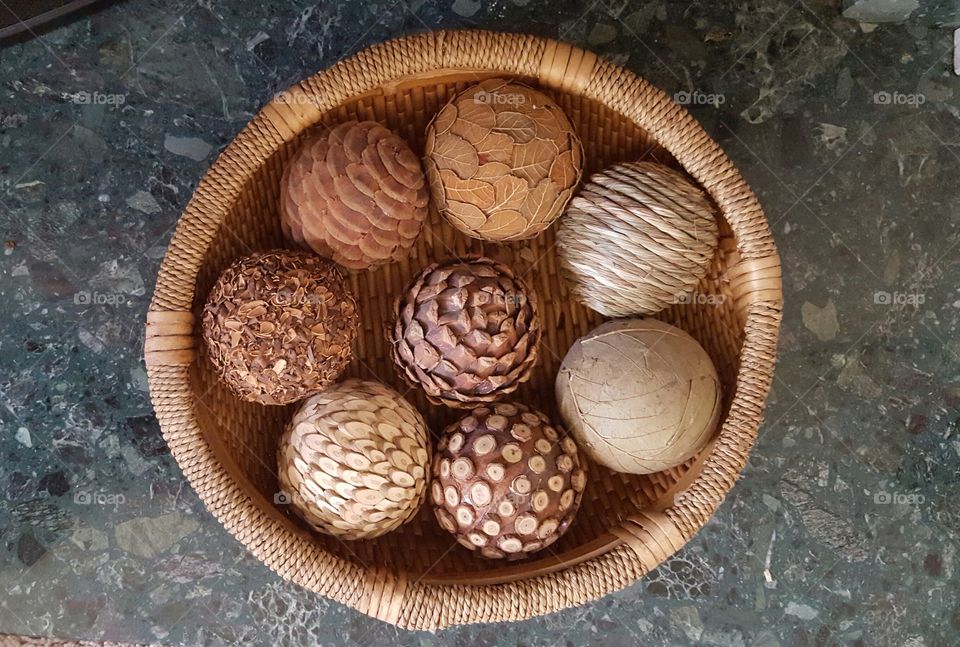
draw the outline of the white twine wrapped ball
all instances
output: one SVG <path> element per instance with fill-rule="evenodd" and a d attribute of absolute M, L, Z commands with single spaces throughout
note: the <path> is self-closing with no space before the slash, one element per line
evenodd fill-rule
<path fill-rule="evenodd" d="M 654 473 L 682 464 L 704 447 L 717 427 L 722 409 L 721 390 L 716 370 L 706 351 L 683 330 L 654 319 L 631 319 L 606 322 L 578 340 L 565 356 L 556 380 L 556 396 L 562 420 L 582 450 L 597 462 L 619 472 L 642 474 Z"/>
<path fill-rule="evenodd" d="M 656 313 L 671 304 L 681 302 L 705 275 L 718 245 L 718 227 L 713 208 L 705 194 L 677 171 L 655 163 L 642 162 L 617 165 L 594 175 L 572 201 L 561 219 L 557 234 L 560 269 L 573 295 L 586 306 L 607 316 L 622 317 Z"/>

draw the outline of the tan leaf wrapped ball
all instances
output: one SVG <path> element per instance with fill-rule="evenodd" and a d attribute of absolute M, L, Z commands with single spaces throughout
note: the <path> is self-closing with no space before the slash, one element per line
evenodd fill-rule
<path fill-rule="evenodd" d="M 456 536 L 459 543 L 489 558 L 520 558 L 551 545 L 569 528 L 580 505 L 586 482 L 585 466 L 581 463 L 576 444 L 558 427 L 553 426 L 545 415 L 520 404 L 502 403 L 476 409 L 444 431 L 434 457 L 431 499 L 440 525 Z"/>
<path fill-rule="evenodd" d="M 592 459 L 616 471 L 640 474 L 655 473 L 683 463 L 705 446 L 717 427 L 722 407 L 721 389 L 715 367 L 705 350 L 683 330 L 654 319 L 610 320 L 577 341 L 565 356 L 556 380 L 556 396 L 562 419 L 581 447 Z"/>
<path fill-rule="evenodd" d="M 281 224 L 287 238 L 350 269 L 362 269 L 400 260 L 408 255 L 418 236 L 427 213 L 428 193 L 419 159 L 402 138 L 378 123 L 349 121 L 309 139 L 302 145 L 288 165 L 281 186 Z"/>
<path fill-rule="evenodd" d="M 475 85 L 458 95 L 439 112 L 428 127 L 424 159 L 431 192 L 437 206 L 452 225 L 471 237 L 495 241 L 505 241 L 532 238 L 550 226 L 563 210 L 582 175 L 582 145 L 566 115 L 549 97 L 529 87 L 492 78 Z"/>
<path fill-rule="evenodd" d="M 557 233 L 559 267 L 573 295 L 583 304 L 607 316 L 622 317 L 656 313 L 671 304 L 684 302 L 686 296 L 706 274 L 718 246 L 718 227 L 713 207 L 704 193 L 677 171 L 655 163 L 641 162 L 617 165 L 592 176 L 573 199 L 560 221 Z"/>
<path fill-rule="evenodd" d="M 289 404 L 322 390 L 335 380 L 352 360 L 352 345 L 359 331 L 357 305 L 340 271 L 334 264 L 311 253 L 274 250 L 240 258 L 223 272 L 210 292 L 202 316 L 202 334 L 212 362 L 224 383 L 237 395 L 246 400 L 271 405 Z"/>
<path fill-rule="evenodd" d="M 425 498 L 429 460 L 429 436 L 424 418 L 400 394 L 379 382 L 350 379 L 308 399 L 296 412 L 280 442 L 278 452 L 279 503 L 289 503 L 296 514 L 317 531 L 350 540 L 373 538 L 395 529 L 413 517 Z"/>
<path fill-rule="evenodd" d="M 536 295 L 509 267 L 487 258 L 470 258 L 429 265 L 420 272 L 404 295 L 394 303 L 395 321 L 390 332 L 393 359 L 410 385 L 421 387 L 432 402 L 458 408 L 465 408 L 500 399 L 515 391 L 521 383 L 529 379 L 536 360 L 541 332 Z"/>

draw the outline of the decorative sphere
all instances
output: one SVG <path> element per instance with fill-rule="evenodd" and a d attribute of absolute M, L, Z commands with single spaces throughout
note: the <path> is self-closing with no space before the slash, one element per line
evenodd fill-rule
<path fill-rule="evenodd" d="M 362 269 L 396 261 L 406 257 L 418 236 L 427 213 L 428 193 L 419 159 L 403 139 L 379 123 L 349 121 L 309 139 L 301 146 L 287 167 L 281 187 L 281 223 L 287 238 L 350 269 Z"/>
<path fill-rule="evenodd" d="M 425 496 L 429 463 L 428 429 L 423 418 L 400 394 L 379 382 L 349 379 L 305 401 L 293 418 L 280 442 L 278 456 L 280 493 L 276 501 L 290 504 L 295 512 L 317 531 L 351 540 L 377 537 L 402 525 L 416 513 Z"/>
<path fill-rule="evenodd" d="M 546 415 L 519 404 L 500 403 L 475 409 L 467 416 L 447 428 L 441 438 L 434 458 L 431 498 L 440 525 L 457 537 L 458 542 L 486 557 L 516 559 L 551 545 L 568 529 L 580 504 L 586 483 L 585 465 L 581 463 L 575 442 L 559 428 L 552 426 Z"/>
<path fill-rule="evenodd" d="M 655 313 L 672 304 L 689 302 L 689 293 L 706 274 L 718 246 L 718 227 L 713 207 L 702 190 L 673 169 L 654 163 L 643 162 L 617 165 L 592 176 L 573 199 L 561 219 L 557 232 L 558 261 L 561 273 L 575 298 L 593 310 L 612 317 L 625 317 Z"/>
<path fill-rule="evenodd" d="M 284 405 L 300 400 L 327 387 L 342 373 L 352 360 L 352 344 L 360 331 L 356 302 L 346 284 L 342 273 L 334 264 L 311 253 L 275 250 L 254 254 L 237 260 L 221 274 L 209 294 L 202 316 L 202 333 L 212 362 L 224 383 L 237 395 L 246 400 L 271 405 Z"/>
<path fill-rule="evenodd" d="M 468 236 L 495 241 L 531 239 L 550 226 L 567 203 L 582 174 L 582 146 L 569 120 L 558 105 L 543 93 L 525 86 L 500 79 L 490 79 L 473 86 L 457 96 L 440 111 L 428 127 L 425 151 L 425 167 L 435 204 L 452 225 Z"/>
<path fill-rule="evenodd" d="M 457 408 L 467 408 L 500 399 L 515 391 L 529 377 L 536 362 L 541 331 L 536 294 L 508 266 L 487 258 L 468 258 L 447 261 L 425 267 L 395 305 L 395 320 L 391 333 L 393 359 L 409 384 L 423 388 L 431 402 Z"/>
<path fill-rule="evenodd" d="M 722 406 L 720 385 L 714 365 L 705 350 L 683 330 L 654 319 L 610 320 L 577 341 L 565 356 L 556 380 L 556 396 L 562 419 L 581 447 L 592 459 L 616 471 L 641 474 L 658 472 L 683 463 L 703 447 L 717 428 Z"/>

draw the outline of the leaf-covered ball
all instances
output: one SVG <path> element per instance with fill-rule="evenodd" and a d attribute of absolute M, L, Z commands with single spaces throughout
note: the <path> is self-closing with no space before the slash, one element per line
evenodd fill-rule
<path fill-rule="evenodd" d="M 556 398 L 563 421 L 582 449 L 595 461 L 619 472 L 643 474 L 658 472 L 681 464 L 703 448 L 717 428 L 722 407 L 721 388 L 716 370 L 707 352 L 686 331 L 654 319 L 628 319 L 605 322 L 577 341 L 565 356 L 556 379 Z"/>
<path fill-rule="evenodd" d="M 352 345 L 359 331 L 357 306 L 341 272 L 334 264 L 311 253 L 275 250 L 254 254 L 237 260 L 223 272 L 210 292 L 202 316 L 202 332 L 210 359 L 225 384 L 237 395 L 246 400 L 271 405 L 289 404 L 321 391 L 339 376 L 352 360 Z"/>
<path fill-rule="evenodd" d="M 418 236 L 427 213 L 428 193 L 419 159 L 403 139 L 379 123 L 349 121 L 308 139 L 299 149 L 287 167 L 281 186 L 281 223 L 287 238 L 350 269 L 362 269 L 400 260 L 408 255 Z"/>
<path fill-rule="evenodd" d="M 569 120 L 558 105 L 543 93 L 526 86 L 497 79 L 490 79 L 473 86 L 457 96 L 440 110 L 428 128 L 425 152 L 425 165 L 432 195 L 438 208 L 457 229 L 472 237 L 496 241 L 505 241 L 532 238 L 547 228 L 561 214 L 582 174 L 582 146 Z"/>

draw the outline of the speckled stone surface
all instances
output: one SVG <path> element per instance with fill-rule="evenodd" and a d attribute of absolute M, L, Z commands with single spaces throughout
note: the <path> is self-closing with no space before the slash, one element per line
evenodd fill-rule
<path fill-rule="evenodd" d="M 453 1 L 231 3 L 219 0 L 166 3 L 130 0 L 26 43 L 0 49 L 0 277 L 0 632 L 174 644 L 358 644 L 559 645 L 641 643 L 651 645 L 954 645 L 960 633 L 958 532 L 960 528 L 960 266 L 960 182 L 960 83 L 950 74 L 952 33 L 917 14 L 905 22 L 859 23 L 844 17 L 841 1 L 693 2 Z M 782 255 L 787 299 L 776 382 L 750 465 L 718 514 L 690 544 L 644 581 L 590 605 L 522 623 L 449 629 L 435 634 L 402 632 L 282 581 L 255 560 L 209 516 L 168 453 L 151 412 L 141 354 L 144 316 L 160 260 L 177 218 L 202 173 L 225 145 L 275 92 L 346 55 L 391 36 L 443 27 L 512 28 L 588 46 L 680 97 L 736 162 L 766 207 Z"/>

